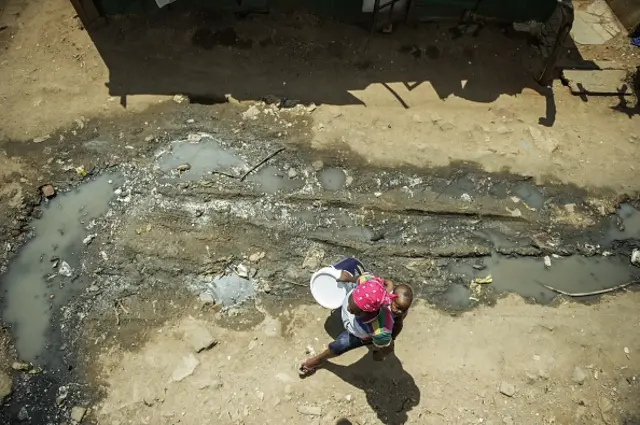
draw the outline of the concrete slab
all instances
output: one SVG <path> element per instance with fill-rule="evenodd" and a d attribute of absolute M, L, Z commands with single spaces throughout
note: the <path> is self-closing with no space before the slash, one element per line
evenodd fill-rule
<path fill-rule="evenodd" d="M 568 84 L 572 93 L 576 94 L 625 95 L 632 95 L 632 89 L 627 81 L 627 71 L 623 70 L 563 70 L 563 78 Z"/>
<path fill-rule="evenodd" d="M 576 43 L 587 45 L 600 45 L 605 43 L 621 32 L 621 29 L 612 11 L 604 0 L 596 0 L 583 10 L 576 10 L 575 14 L 575 18 L 571 32 L 571 36 Z"/>

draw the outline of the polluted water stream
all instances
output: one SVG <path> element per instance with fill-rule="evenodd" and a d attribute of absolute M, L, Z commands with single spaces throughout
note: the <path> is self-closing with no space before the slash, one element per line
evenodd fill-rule
<path fill-rule="evenodd" d="M 518 294 L 526 298 L 543 304 L 551 302 L 559 294 L 542 285 L 547 285 L 568 293 L 587 293 L 617 286 L 640 278 L 640 269 L 630 264 L 629 259 L 622 256 L 599 256 L 585 257 L 576 255 L 551 259 L 551 267 L 546 267 L 542 258 L 524 257 L 513 258 L 496 254 L 483 259 L 461 260 L 447 264 L 448 273 L 454 278 L 454 282 L 445 293 L 442 301 L 448 307 L 459 309 L 468 308 L 477 297 L 489 293 L 497 294 L 509 292 Z M 474 279 L 481 279 L 491 275 L 491 283 L 479 284 L 475 292 L 471 283 Z M 579 298 L 586 301 L 595 297 Z"/>
<path fill-rule="evenodd" d="M 96 219 L 107 212 L 111 198 L 122 179 L 119 175 L 103 174 L 97 178 L 51 200 L 43 206 L 42 218 L 33 221 L 34 237 L 21 248 L 17 256 L 10 264 L 7 273 L 0 277 L 0 286 L 2 293 L 2 315 L 4 322 L 10 324 L 16 347 L 20 358 L 38 365 L 56 369 L 60 367 L 59 344 L 60 325 L 52 323 L 52 316 L 74 295 L 82 291 L 86 283 L 81 276 L 83 266 L 80 257 L 86 243 L 90 242 L 97 229 L 93 228 Z"/>

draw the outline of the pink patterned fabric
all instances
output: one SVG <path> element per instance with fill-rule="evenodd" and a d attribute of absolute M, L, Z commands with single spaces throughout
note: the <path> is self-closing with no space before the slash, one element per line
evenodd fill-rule
<path fill-rule="evenodd" d="M 395 295 L 388 293 L 384 285 L 384 280 L 378 277 L 374 277 L 359 284 L 354 290 L 352 294 L 353 300 L 357 307 L 366 312 L 375 312 L 384 306 L 390 304 Z"/>

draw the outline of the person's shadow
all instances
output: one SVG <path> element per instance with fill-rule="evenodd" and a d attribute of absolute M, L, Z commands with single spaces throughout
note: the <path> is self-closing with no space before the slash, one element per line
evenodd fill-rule
<path fill-rule="evenodd" d="M 420 391 L 411 375 L 404 370 L 399 359 L 392 353 L 382 362 L 375 362 L 371 353 L 367 352 L 363 357 L 354 364 L 346 366 L 338 365 L 331 362 L 326 362 L 323 369 L 331 372 L 346 382 L 364 391 L 368 403 L 376 413 L 379 420 L 386 425 L 404 425 L 408 419 L 408 412 L 420 402 Z"/>

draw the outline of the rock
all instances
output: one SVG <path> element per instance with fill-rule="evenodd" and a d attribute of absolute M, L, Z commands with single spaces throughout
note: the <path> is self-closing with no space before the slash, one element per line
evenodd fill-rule
<path fill-rule="evenodd" d="M 258 252 L 260 253 L 255 253 L 250 256 L 249 258 L 250 262 L 255 263 L 256 263 L 263 259 L 266 255 L 266 253 L 264 252 Z"/>
<path fill-rule="evenodd" d="M 177 382 L 181 381 L 185 378 L 191 375 L 195 370 L 199 363 L 198 359 L 192 354 L 183 357 L 180 364 L 175 368 L 172 374 L 171 379 L 172 381 Z"/>
<path fill-rule="evenodd" d="M 586 372 L 580 367 L 576 366 L 574 369 L 572 376 L 572 381 L 580 385 L 583 385 L 586 378 Z"/>
<path fill-rule="evenodd" d="M 209 330 L 200 322 L 191 318 L 184 322 L 181 327 L 184 333 L 184 337 L 188 342 L 191 348 L 197 353 L 210 349 L 218 343 Z"/>
<path fill-rule="evenodd" d="M 12 365 L 12 369 L 18 371 L 28 371 L 31 369 L 31 365 L 28 363 L 18 362 L 14 362 Z"/>
<path fill-rule="evenodd" d="M 49 139 L 50 139 L 51 136 L 47 134 L 47 135 L 39 137 L 33 139 L 33 143 L 41 143 Z"/>
<path fill-rule="evenodd" d="M 191 169 L 191 165 L 188 163 L 182 163 L 177 166 L 176 169 L 179 172 L 183 172 L 187 171 Z"/>
<path fill-rule="evenodd" d="M 324 250 L 313 248 L 308 251 L 302 266 L 303 268 L 316 271 L 320 267 L 325 254 Z"/>
<path fill-rule="evenodd" d="M 439 127 L 441 131 L 449 131 L 454 129 L 455 127 L 452 123 L 448 122 L 443 122 L 439 124 Z"/>
<path fill-rule="evenodd" d="M 17 417 L 18 420 L 21 421 L 25 421 L 29 419 L 29 415 L 27 410 L 26 407 L 23 406 L 19 411 Z"/>
<path fill-rule="evenodd" d="M 295 168 L 290 168 L 288 171 L 288 177 L 291 179 L 295 178 L 298 174 L 298 173 Z"/>
<path fill-rule="evenodd" d="M 260 114 L 260 110 L 254 105 L 252 105 L 246 111 L 242 113 L 242 118 L 245 119 L 249 119 L 253 120 L 257 119 L 258 115 Z"/>
<path fill-rule="evenodd" d="M 600 397 L 598 401 L 598 406 L 600 410 L 603 414 L 609 413 L 613 408 L 612 401 L 605 397 Z"/>
<path fill-rule="evenodd" d="M 83 244 L 85 245 L 89 245 L 97 236 L 97 234 L 91 234 L 89 235 L 83 239 Z"/>
<path fill-rule="evenodd" d="M 184 102 L 188 100 L 187 96 L 181 95 L 182 94 L 177 94 L 173 96 L 173 100 L 177 103 L 179 104 Z"/>
<path fill-rule="evenodd" d="M 640 250 L 636 248 L 637 249 L 633 249 L 631 257 L 631 263 L 637 266 L 640 266 Z"/>
<path fill-rule="evenodd" d="M 504 395 L 509 397 L 513 397 L 515 395 L 516 389 L 514 385 L 503 381 L 503 382 L 500 383 L 499 392 Z"/>
<path fill-rule="evenodd" d="M 551 266 L 551 260 L 550 256 L 546 255 L 543 260 L 546 268 L 550 268 Z"/>
<path fill-rule="evenodd" d="M 55 196 L 56 194 L 55 188 L 50 184 L 45 184 L 47 185 L 43 185 L 40 189 L 42 195 L 46 198 L 51 198 Z"/>
<path fill-rule="evenodd" d="M 323 161 L 319 160 L 317 160 L 312 163 L 312 166 L 315 171 L 320 171 L 324 168 L 324 164 Z"/>
<path fill-rule="evenodd" d="M 66 277 L 71 277 L 72 275 L 72 270 L 70 266 L 66 261 L 62 261 L 59 266 L 58 273 L 59 274 Z"/>
<path fill-rule="evenodd" d="M 352 396 L 348 394 L 348 395 L 345 396 L 345 400 L 348 402 L 351 402 L 352 400 Z"/>
<path fill-rule="evenodd" d="M 3 372 L 0 372 L 0 405 L 2 404 L 5 398 L 11 394 L 12 390 L 12 380 L 11 376 Z"/>
<path fill-rule="evenodd" d="M 353 178 L 352 176 L 347 176 L 345 182 L 345 186 L 348 187 L 352 184 L 354 179 Z"/>
<path fill-rule="evenodd" d="M 81 423 L 86 413 L 86 408 L 79 406 L 74 406 L 71 411 L 70 418 L 75 424 Z"/>
<path fill-rule="evenodd" d="M 253 339 L 248 345 L 248 350 L 252 350 L 256 347 L 258 343 L 257 340 Z"/>
<path fill-rule="evenodd" d="M 298 406 L 298 412 L 305 415 L 316 416 L 320 416 L 322 415 L 322 411 L 320 407 L 316 406 L 304 405 L 300 406 Z"/>
<path fill-rule="evenodd" d="M 507 134 L 512 132 L 512 130 L 504 126 L 501 126 L 497 128 L 496 132 L 499 134 Z"/>
<path fill-rule="evenodd" d="M 504 425 L 513 425 L 514 423 L 514 422 L 511 416 L 504 416 L 502 420 Z"/>

